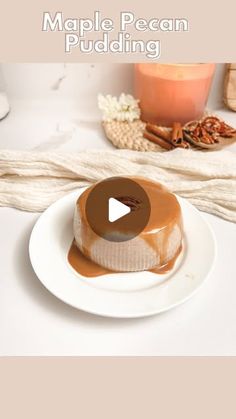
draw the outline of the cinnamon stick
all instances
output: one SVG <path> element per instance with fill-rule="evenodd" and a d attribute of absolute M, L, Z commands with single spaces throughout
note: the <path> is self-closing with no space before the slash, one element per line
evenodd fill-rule
<path fill-rule="evenodd" d="M 145 130 L 143 135 L 144 137 L 145 138 L 154 143 L 167 150 L 170 150 L 174 148 L 172 145 L 163 139 L 152 133 Z"/>
<path fill-rule="evenodd" d="M 147 131 L 152 133 L 156 135 L 160 138 L 164 139 L 165 141 L 170 142 L 170 132 L 169 132 L 161 127 L 160 127 L 156 125 L 150 124 L 152 123 L 147 123 L 146 128 Z"/>
<path fill-rule="evenodd" d="M 181 144 L 183 141 L 183 133 L 181 124 L 177 122 L 176 121 L 173 125 L 173 127 L 171 135 L 171 139 L 172 143 L 178 145 L 176 144 Z"/>

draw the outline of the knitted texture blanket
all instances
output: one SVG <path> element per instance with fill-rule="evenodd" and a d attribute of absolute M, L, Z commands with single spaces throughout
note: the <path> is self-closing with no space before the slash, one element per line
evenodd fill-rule
<path fill-rule="evenodd" d="M 132 175 L 143 176 L 162 183 L 173 192 L 187 199 L 199 209 L 216 215 L 230 221 L 236 222 L 236 153 L 224 151 L 209 152 L 176 149 L 167 153 L 151 152 L 141 152 L 125 150 L 89 150 L 81 152 L 41 152 L 0 150 L 0 206 L 8 206 L 27 211 L 39 212 L 45 210 L 48 206 L 59 198 L 72 191 L 111 176 L 125 176 Z"/>

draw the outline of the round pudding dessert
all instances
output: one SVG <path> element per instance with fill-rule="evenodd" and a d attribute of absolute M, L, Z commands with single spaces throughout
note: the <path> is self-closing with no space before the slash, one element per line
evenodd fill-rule
<path fill-rule="evenodd" d="M 136 177 L 129 177 L 144 189 L 150 203 L 150 214 L 146 224 L 142 231 L 136 236 L 128 240 L 120 241 L 111 241 L 96 234 L 89 224 L 86 210 L 86 206 L 89 195 L 94 186 L 87 189 L 83 192 L 77 201 L 74 214 L 74 230 L 75 244 L 80 251 L 87 259 L 96 264 L 111 271 L 124 272 L 131 272 L 149 270 L 159 273 L 164 273 L 172 268 L 177 257 L 181 253 L 182 246 L 183 230 L 181 208 L 175 196 L 159 183 L 147 179 Z M 139 207 L 130 210 L 139 211 Z M 116 223 L 113 223 L 116 230 Z M 132 198 L 130 201 L 132 206 Z M 127 205 L 129 205 L 129 198 Z"/>

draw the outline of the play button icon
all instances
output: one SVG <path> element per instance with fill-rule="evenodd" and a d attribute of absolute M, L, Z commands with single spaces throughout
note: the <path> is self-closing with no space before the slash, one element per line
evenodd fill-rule
<path fill-rule="evenodd" d="M 110 222 L 113 222 L 117 220 L 130 213 L 131 212 L 131 208 L 127 205 L 126 205 L 114 198 L 109 198 L 109 203 L 108 218 Z"/>
<path fill-rule="evenodd" d="M 85 206 L 85 210 L 87 221 L 94 232 L 99 236 L 109 241 L 118 242 L 130 240 L 142 232 L 149 220 L 150 214 L 150 202 L 146 192 L 138 182 L 130 178 L 120 177 L 114 177 L 103 180 L 88 190 L 88 193 Z"/>

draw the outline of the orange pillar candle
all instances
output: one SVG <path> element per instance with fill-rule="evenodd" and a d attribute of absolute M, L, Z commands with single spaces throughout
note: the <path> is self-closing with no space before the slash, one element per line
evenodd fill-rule
<path fill-rule="evenodd" d="M 208 63 L 206 64 L 155 64 L 144 63 L 140 64 L 135 64 L 135 97 L 140 100 L 141 116 L 142 120 L 164 126 L 171 126 L 175 122 L 179 122 L 183 124 L 192 120 L 198 119 L 203 115 L 209 92 L 214 72 L 215 64 Z"/>

